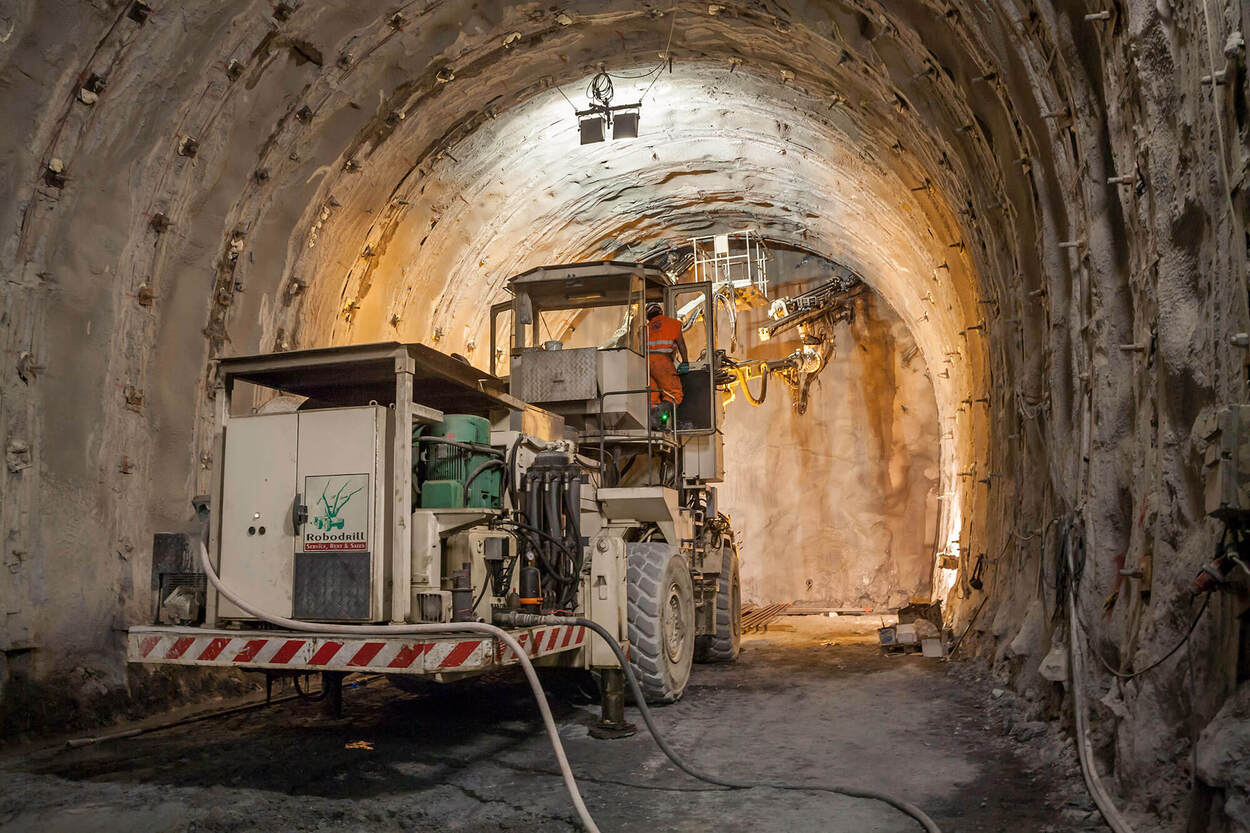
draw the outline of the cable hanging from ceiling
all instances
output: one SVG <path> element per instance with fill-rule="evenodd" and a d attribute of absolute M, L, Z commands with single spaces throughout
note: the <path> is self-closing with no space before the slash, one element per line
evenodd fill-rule
<path fill-rule="evenodd" d="M 636 74 L 618 71 L 609 72 L 601 63 L 599 70 L 588 84 L 585 94 L 592 107 L 607 109 L 615 93 L 614 81 L 643 81 L 650 78 L 650 82 L 639 98 L 639 105 L 643 102 L 654 86 L 666 66 L 672 67 L 671 47 L 676 23 L 676 1 L 668 12 L 672 16 L 664 50 L 660 54 L 661 60 L 650 69 Z M 556 89 L 574 111 L 579 116 L 582 112 L 568 97 L 559 85 Z"/>

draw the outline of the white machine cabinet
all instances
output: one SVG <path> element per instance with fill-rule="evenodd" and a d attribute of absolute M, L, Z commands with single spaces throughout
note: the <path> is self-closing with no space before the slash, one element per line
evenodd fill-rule
<path fill-rule="evenodd" d="M 249 600 L 266 610 L 291 618 L 327 621 L 377 621 L 385 619 L 388 537 L 386 490 L 387 486 L 388 408 L 372 405 L 231 418 L 225 433 L 224 468 L 220 538 L 220 575 L 228 585 L 247 589 Z M 252 618 L 223 598 L 219 600 L 218 617 L 229 619 Z"/>

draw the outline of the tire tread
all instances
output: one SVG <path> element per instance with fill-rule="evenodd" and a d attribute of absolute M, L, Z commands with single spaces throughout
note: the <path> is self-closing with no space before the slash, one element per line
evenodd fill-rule
<path fill-rule="evenodd" d="M 630 662 L 648 703 L 663 704 L 678 701 L 684 692 L 685 683 L 676 689 L 665 673 L 667 654 L 662 643 L 662 630 L 660 626 L 661 595 L 666 586 L 665 577 L 670 561 L 676 558 L 670 545 L 662 542 L 629 543 L 627 550 L 627 600 L 629 652 Z"/>

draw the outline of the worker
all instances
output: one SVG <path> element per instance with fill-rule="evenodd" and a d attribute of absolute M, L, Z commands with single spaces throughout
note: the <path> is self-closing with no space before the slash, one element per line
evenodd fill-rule
<path fill-rule="evenodd" d="M 680 355 L 683 365 L 689 361 L 680 321 L 664 315 L 660 303 L 650 303 L 647 308 L 647 346 L 651 391 L 650 398 L 652 408 L 657 409 L 661 402 L 670 402 L 673 409 L 682 402 L 684 395 L 677 368 L 674 362 L 674 353 Z"/>

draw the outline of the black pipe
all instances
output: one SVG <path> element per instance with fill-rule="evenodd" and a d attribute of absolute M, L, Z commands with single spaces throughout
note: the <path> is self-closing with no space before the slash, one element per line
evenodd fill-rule
<path fill-rule="evenodd" d="M 544 477 L 546 493 L 545 514 L 546 512 L 545 530 L 551 538 L 559 542 L 559 547 L 551 552 L 551 562 L 559 566 L 552 570 L 554 596 L 558 607 L 563 608 L 568 583 L 574 579 L 571 571 L 563 569 L 566 562 L 571 562 L 572 554 L 567 551 L 567 542 L 564 536 L 562 513 L 563 495 L 563 482 L 558 471 L 548 471 Z"/>
<path fill-rule="evenodd" d="M 570 573 L 573 579 L 566 589 L 563 607 L 573 609 L 577 596 L 577 580 L 581 573 L 583 558 L 580 528 L 580 491 L 581 481 L 580 474 L 574 470 L 570 470 L 565 474 L 564 483 L 565 513 L 565 535 L 566 545 L 573 556 Z"/>
<path fill-rule="evenodd" d="M 505 473 L 507 480 L 507 491 L 513 511 L 519 510 L 517 499 L 516 469 L 519 447 L 525 436 L 518 434 L 508 454 Z"/>
<path fill-rule="evenodd" d="M 507 464 L 502 460 L 497 459 L 485 461 L 478 466 L 468 475 L 465 481 L 463 492 L 463 502 L 468 505 L 471 484 L 476 478 L 492 467 L 498 467 L 505 468 Z"/>
<path fill-rule="evenodd" d="M 532 529 L 538 529 L 535 525 L 541 523 L 540 509 L 541 495 L 538 475 L 531 471 L 526 474 L 525 502 L 526 506 L 523 518 L 525 525 Z M 532 542 L 533 550 L 527 552 L 527 563 L 532 564 L 536 559 L 536 555 L 542 548 L 541 542 Z"/>
<path fill-rule="evenodd" d="M 544 478 L 545 516 L 544 530 L 554 537 L 563 532 L 560 514 L 560 508 L 562 500 L 562 482 L 558 474 L 550 472 Z"/>

